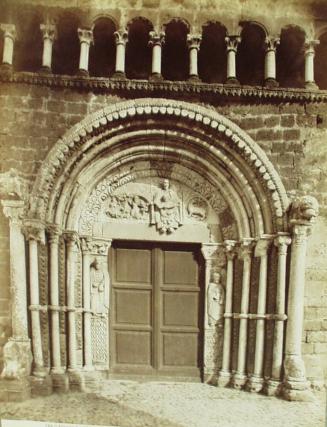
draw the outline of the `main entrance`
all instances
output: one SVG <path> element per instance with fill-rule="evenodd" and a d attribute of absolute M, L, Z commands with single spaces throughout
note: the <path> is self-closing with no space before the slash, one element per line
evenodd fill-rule
<path fill-rule="evenodd" d="M 129 242 L 122 241 L 113 244 L 110 256 L 111 284 L 110 347 L 110 372 L 119 376 L 135 376 L 170 377 L 181 379 L 200 380 L 202 375 L 203 359 L 203 284 L 200 249 L 197 245 L 185 244 Z"/>

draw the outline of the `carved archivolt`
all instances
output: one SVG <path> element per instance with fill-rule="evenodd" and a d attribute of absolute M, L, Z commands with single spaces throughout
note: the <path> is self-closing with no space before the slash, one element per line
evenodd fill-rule
<path fill-rule="evenodd" d="M 163 99 L 139 99 L 115 104 L 91 115 L 75 126 L 53 147 L 44 163 L 36 179 L 31 200 L 32 215 L 44 220 L 48 211 L 50 199 L 57 199 L 61 198 L 60 191 L 56 190 L 57 182 L 65 176 L 69 177 L 69 171 L 81 158 L 79 154 L 93 146 L 92 141 L 100 141 L 99 136 L 103 135 L 104 140 L 107 131 L 114 129 L 116 133 L 124 134 L 125 130 L 123 123 L 134 123 L 135 119 L 147 119 L 151 117 L 158 119 L 173 118 L 185 123 L 189 129 L 196 128 L 200 129 L 204 136 L 209 133 L 219 146 L 219 141 L 228 141 L 228 149 L 239 153 L 240 160 L 245 166 L 237 165 L 225 155 L 221 155 L 220 161 L 225 163 L 231 174 L 237 173 L 240 167 L 254 172 L 257 179 L 248 184 L 246 177 L 239 171 L 239 177 L 244 183 L 244 188 L 259 185 L 264 188 L 265 195 L 271 207 L 272 215 L 276 218 L 283 218 L 289 203 L 284 187 L 278 175 L 262 149 L 243 131 L 229 120 L 217 113 L 201 106 L 179 101 Z M 217 148 L 208 146 L 198 138 L 194 140 L 201 150 L 208 152 L 208 157 L 216 155 Z M 194 205 L 190 206 L 190 210 L 194 212 Z M 204 211 L 199 214 L 199 206 L 197 215 L 204 215 Z M 147 131 L 144 135 L 151 134 Z M 146 216 L 146 211 L 141 214 Z M 188 138 L 186 134 L 183 138 Z"/>

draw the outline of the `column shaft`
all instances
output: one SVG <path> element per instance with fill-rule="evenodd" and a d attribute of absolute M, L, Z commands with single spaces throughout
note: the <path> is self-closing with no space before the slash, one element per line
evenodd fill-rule
<path fill-rule="evenodd" d="M 50 255 L 50 293 L 51 315 L 51 333 L 52 355 L 52 373 L 62 373 L 61 363 L 60 346 L 60 336 L 59 313 L 59 257 L 58 253 L 59 247 L 59 236 L 57 230 L 52 230 L 49 237 Z"/>
<path fill-rule="evenodd" d="M 232 327 L 233 323 L 232 316 L 233 292 L 234 268 L 234 254 L 233 250 L 235 246 L 235 242 L 231 241 L 225 241 L 225 249 L 227 257 L 227 266 L 226 289 L 225 303 L 224 326 L 223 354 L 222 361 L 222 368 L 219 373 L 219 384 L 224 386 L 228 384 L 230 380 L 231 372 L 231 355 L 232 333 Z"/>
<path fill-rule="evenodd" d="M 42 64 L 42 68 L 47 70 L 51 70 L 52 62 L 52 56 L 53 42 L 55 38 L 56 34 L 56 28 L 54 25 L 48 24 L 41 24 L 40 27 L 41 31 L 43 35 L 43 45 Z"/>
<path fill-rule="evenodd" d="M 3 59 L 2 60 L 3 64 L 12 65 L 13 61 L 14 46 L 14 42 L 16 37 L 16 33 L 15 26 L 11 24 L 2 24 L 1 23 L 0 28 L 4 33 Z"/>
<path fill-rule="evenodd" d="M 76 334 L 75 303 L 75 244 L 77 237 L 74 232 L 70 232 L 65 235 L 67 242 L 67 300 L 68 322 L 68 345 L 69 367 L 70 370 L 76 370 L 77 366 L 76 345 Z"/>
<path fill-rule="evenodd" d="M 242 39 L 238 36 L 226 36 L 225 39 L 227 47 L 227 81 L 225 82 L 232 84 L 238 84 L 237 76 L 236 71 L 236 54 L 238 45 Z"/>
<path fill-rule="evenodd" d="M 79 68 L 79 72 L 83 74 L 88 74 L 89 62 L 89 53 L 90 45 L 93 39 L 93 35 L 92 31 L 84 29 L 78 29 L 78 34 L 80 42 L 80 51 Z"/>
<path fill-rule="evenodd" d="M 83 275 L 83 295 L 84 317 L 84 360 L 85 368 L 89 370 L 93 368 L 92 351 L 91 323 L 91 319 L 92 315 L 91 313 L 90 288 L 90 254 L 83 251 L 83 259 L 82 263 Z"/>
<path fill-rule="evenodd" d="M 115 74 L 118 76 L 124 76 L 125 74 L 125 56 L 126 44 L 128 40 L 128 34 L 126 30 L 119 30 L 114 33 L 116 40 L 116 55 Z"/>
<path fill-rule="evenodd" d="M 237 367 L 233 382 L 235 388 L 241 388 L 245 384 L 247 379 L 246 370 L 247 342 L 248 320 L 250 289 L 251 260 L 252 244 L 252 239 L 244 240 L 244 241 L 240 250 L 240 255 L 243 260 L 242 290 L 242 292 L 239 332 Z"/>
<path fill-rule="evenodd" d="M 162 46 L 164 42 L 164 33 L 162 32 L 157 32 L 153 31 L 151 32 L 150 33 L 150 39 L 149 44 L 152 48 L 152 67 L 151 74 L 152 72 L 151 78 L 161 78 L 161 73 L 162 51 Z"/>
<path fill-rule="evenodd" d="M 265 85 L 274 87 L 279 85 L 276 80 L 276 52 L 277 46 L 280 42 L 280 39 L 276 37 L 268 36 L 265 41 L 266 50 L 265 61 Z"/>
<path fill-rule="evenodd" d="M 30 300 L 31 306 L 32 340 L 32 345 L 34 361 L 34 365 L 33 374 L 36 376 L 43 376 L 44 372 L 44 362 L 43 357 L 42 344 L 40 320 L 40 313 L 39 309 L 40 305 L 39 294 L 38 261 L 38 245 L 37 241 L 32 238 L 29 241 L 29 262 L 30 284 Z"/>
<path fill-rule="evenodd" d="M 310 89 L 316 89 L 318 88 L 315 82 L 314 73 L 314 64 L 315 50 L 315 46 L 319 44 L 319 40 L 306 40 L 304 45 L 305 67 L 305 86 Z"/>
<path fill-rule="evenodd" d="M 198 79 L 198 52 L 200 47 L 201 39 L 201 35 L 189 34 L 187 39 L 188 43 L 189 51 L 189 77 L 192 79 Z"/>
<path fill-rule="evenodd" d="M 273 342 L 273 354 L 271 378 L 268 384 L 268 394 L 273 395 L 279 392 L 283 359 L 284 324 L 285 320 L 286 300 L 286 272 L 287 248 L 291 241 L 290 237 L 287 235 L 280 235 L 275 239 L 274 243 L 278 248 L 278 266 L 277 279 L 276 302 L 276 313 L 279 317 L 275 322 Z"/>

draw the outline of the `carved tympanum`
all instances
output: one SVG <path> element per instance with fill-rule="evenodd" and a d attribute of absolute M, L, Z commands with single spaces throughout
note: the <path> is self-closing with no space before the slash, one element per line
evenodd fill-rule
<path fill-rule="evenodd" d="M 151 223 L 156 225 L 157 229 L 160 233 L 165 233 L 170 234 L 179 227 L 182 223 L 182 209 L 181 202 L 178 197 L 175 191 L 170 188 L 170 183 L 168 179 L 164 179 L 162 185 L 162 189 L 159 189 L 155 195 L 153 200 L 151 216 Z"/>
<path fill-rule="evenodd" d="M 138 195 L 132 195 L 122 194 L 120 195 L 112 195 L 108 197 L 107 202 L 107 208 L 105 212 L 109 218 L 133 219 L 140 220 L 145 220 L 149 218 L 149 203 L 145 197 Z"/>
<path fill-rule="evenodd" d="M 194 219 L 199 221 L 203 221 L 207 218 L 208 214 L 208 205 L 206 201 L 199 197 L 194 197 L 188 202 L 187 211 L 189 216 Z"/>

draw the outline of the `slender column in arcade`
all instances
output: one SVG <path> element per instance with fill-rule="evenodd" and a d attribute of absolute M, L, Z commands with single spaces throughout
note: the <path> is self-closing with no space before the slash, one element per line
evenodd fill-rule
<path fill-rule="evenodd" d="M 241 37 L 239 36 L 226 36 L 225 39 L 226 43 L 227 57 L 227 78 L 226 83 L 229 84 L 239 84 L 239 82 L 237 78 L 236 69 L 236 56 L 238 45 L 241 41 Z"/>
<path fill-rule="evenodd" d="M 265 55 L 265 86 L 270 87 L 275 87 L 279 85 L 276 79 L 276 49 L 280 42 L 280 38 L 269 36 L 267 36 L 265 40 L 265 50 L 266 48 Z"/>
<path fill-rule="evenodd" d="M 305 68 L 305 87 L 308 89 L 318 89 L 318 87 L 315 82 L 314 73 L 314 67 L 315 47 L 321 42 L 318 40 L 306 40 L 304 46 Z"/>
<path fill-rule="evenodd" d="M 14 44 L 16 37 L 16 32 L 15 25 L 11 24 L 0 24 L 0 30 L 2 30 L 4 34 L 3 56 L 2 61 L 2 67 L 5 67 L 11 70 L 13 62 Z"/>
<path fill-rule="evenodd" d="M 161 80 L 162 78 L 161 70 L 162 54 L 162 47 L 164 43 L 164 40 L 165 36 L 164 32 L 159 32 L 151 31 L 150 34 L 150 39 L 149 44 L 152 48 L 152 69 L 150 79 L 153 80 Z"/>
<path fill-rule="evenodd" d="M 195 81 L 199 80 L 198 71 L 198 52 L 200 48 L 201 40 L 201 35 L 199 34 L 188 34 L 187 39 L 189 51 L 189 79 Z"/>
<path fill-rule="evenodd" d="M 42 71 L 49 72 L 51 72 L 52 62 L 52 57 L 53 43 L 55 39 L 56 35 L 56 29 L 55 25 L 49 24 L 41 24 L 40 27 L 43 37 L 43 43 L 42 66 Z"/>
<path fill-rule="evenodd" d="M 78 29 L 78 35 L 80 42 L 80 51 L 79 70 L 79 74 L 82 75 L 86 75 L 86 77 L 89 73 L 89 54 L 90 46 L 93 41 L 93 34 L 91 30 L 85 29 Z"/>
<path fill-rule="evenodd" d="M 125 78 L 125 64 L 126 44 L 128 41 L 128 32 L 124 29 L 120 29 L 114 33 L 116 42 L 116 55 L 115 72 L 114 77 L 117 78 Z"/>

